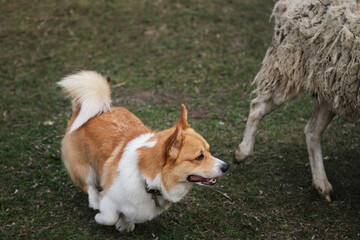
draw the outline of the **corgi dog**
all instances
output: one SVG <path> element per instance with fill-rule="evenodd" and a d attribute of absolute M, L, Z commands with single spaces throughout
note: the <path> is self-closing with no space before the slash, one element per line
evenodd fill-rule
<path fill-rule="evenodd" d="M 224 162 L 210 154 L 209 145 L 203 137 L 190 127 L 187 121 L 187 110 L 183 104 L 180 116 L 175 126 L 162 131 L 154 131 L 145 126 L 136 116 L 123 107 L 112 107 L 110 86 L 105 78 L 97 72 L 89 71 L 82 71 L 66 77 L 57 83 L 72 97 L 73 114 L 68 123 L 66 133 L 62 141 L 62 160 L 73 182 L 88 194 L 89 207 L 100 211 L 94 216 L 97 223 L 110 226 L 114 224 L 120 232 L 125 232 L 133 231 L 135 224 L 150 220 L 169 208 L 171 204 L 180 201 L 188 192 L 194 183 L 207 186 L 214 185 L 217 178 L 224 174 L 228 169 L 228 165 Z"/>

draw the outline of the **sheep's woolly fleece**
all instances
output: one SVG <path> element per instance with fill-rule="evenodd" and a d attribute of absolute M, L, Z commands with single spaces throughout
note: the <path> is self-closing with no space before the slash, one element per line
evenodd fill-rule
<path fill-rule="evenodd" d="M 257 85 L 256 94 L 266 100 L 270 99 L 273 94 L 280 95 L 285 100 L 293 97 L 303 91 L 308 91 L 319 97 L 323 98 L 332 105 L 336 113 L 346 118 L 359 119 L 360 115 L 360 22 L 360 13 L 356 11 L 356 0 L 281 0 L 275 6 L 273 12 L 275 19 L 275 31 L 272 43 L 267 52 L 259 72 L 255 78 Z"/>

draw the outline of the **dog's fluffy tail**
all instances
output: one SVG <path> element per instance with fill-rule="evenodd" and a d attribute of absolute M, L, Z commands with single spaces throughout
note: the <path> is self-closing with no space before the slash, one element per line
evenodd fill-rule
<path fill-rule="evenodd" d="M 110 87 L 106 79 L 100 74 L 96 72 L 92 71 L 82 71 L 75 74 L 66 77 L 61 80 L 57 84 L 64 88 L 65 92 L 67 92 L 73 100 L 73 108 L 74 114 L 78 114 L 75 120 L 72 124 L 68 133 L 72 132 L 79 128 L 90 119 L 95 116 L 103 112 L 110 110 L 111 102 L 111 92 Z"/>

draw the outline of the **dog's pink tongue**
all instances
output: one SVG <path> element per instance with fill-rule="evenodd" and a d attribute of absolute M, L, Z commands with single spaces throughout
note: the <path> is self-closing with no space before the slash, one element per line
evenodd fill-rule
<path fill-rule="evenodd" d="M 193 175 L 192 177 L 191 175 L 191 180 L 194 181 L 206 181 L 206 179 L 202 177 Z"/>
<path fill-rule="evenodd" d="M 216 178 L 204 178 L 200 176 L 192 175 L 190 178 L 190 180 L 196 182 L 200 182 L 206 185 L 212 185 L 216 183 Z"/>

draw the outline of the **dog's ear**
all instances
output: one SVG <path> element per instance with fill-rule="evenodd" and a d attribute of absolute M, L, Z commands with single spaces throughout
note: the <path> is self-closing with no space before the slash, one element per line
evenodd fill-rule
<path fill-rule="evenodd" d="M 182 111 L 181 115 L 178 120 L 176 126 L 181 128 L 184 129 L 191 127 L 188 125 L 187 118 L 187 110 L 184 104 L 182 104 L 181 107 L 182 107 Z"/>
<path fill-rule="evenodd" d="M 175 130 L 170 136 L 167 140 L 165 146 L 165 157 L 167 160 L 170 156 L 170 158 L 175 159 L 178 155 L 180 151 L 182 143 L 183 137 L 183 130 L 190 127 L 187 122 L 187 112 L 186 108 L 184 104 L 181 105 L 182 109 L 182 112 L 175 126 Z"/>
<path fill-rule="evenodd" d="M 173 132 L 167 140 L 165 144 L 165 157 L 168 158 L 170 157 L 174 159 L 177 157 L 180 150 L 181 148 L 183 135 L 182 137 L 182 128 L 176 125 L 175 131 Z"/>

